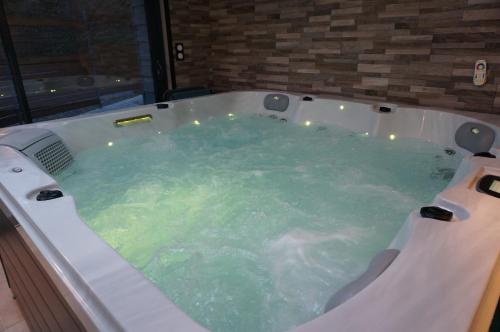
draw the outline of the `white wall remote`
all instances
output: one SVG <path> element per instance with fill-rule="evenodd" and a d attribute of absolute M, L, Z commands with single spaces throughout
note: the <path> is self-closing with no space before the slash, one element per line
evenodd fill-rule
<path fill-rule="evenodd" d="M 485 84 L 487 79 L 487 64 L 486 60 L 480 60 L 476 61 L 475 66 L 473 80 L 474 85 L 479 86 L 481 86 Z"/>

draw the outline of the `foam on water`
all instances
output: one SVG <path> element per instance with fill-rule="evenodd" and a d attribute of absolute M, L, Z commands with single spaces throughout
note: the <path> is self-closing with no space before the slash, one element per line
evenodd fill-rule
<path fill-rule="evenodd" d="M 285 331 L 319 315 L 330 296 L 364 270 L 374 254 L 387 247 L 411 210 L 431 201 L 448 183 L 462 157 L 446 155 L 442 148 L 415 140 L 370 138 L 336 127 L 308 127 L 256 116 L 237 116 L 230 118 L 215 118 L 197 125 L 189 124 L 167 133 L 144 138 L 118 141 L 112 145 L 88 149 L 76 156 L 76 163 L 58 178 L 60 185 L 75 197 L 79 213 L 87 224 L 190 316 L 213 331 Z"/>

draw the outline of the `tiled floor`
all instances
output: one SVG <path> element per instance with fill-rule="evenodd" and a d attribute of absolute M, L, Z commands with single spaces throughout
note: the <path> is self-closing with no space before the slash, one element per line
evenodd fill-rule
<path fill-rule="evenodd" d="M 13 298 L 11 291 L 7 284 L 6 278 L 4 273 L 3 268 L 0 263 L 0 332 L 29 332 L 29 329 L 20 311 L 16 302 Z"/>

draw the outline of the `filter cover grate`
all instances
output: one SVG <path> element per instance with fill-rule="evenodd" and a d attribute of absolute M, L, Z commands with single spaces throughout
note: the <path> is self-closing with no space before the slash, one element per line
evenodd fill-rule
<path fill-rule="evenodd" d="M 49 174 L 53 175 L 57 175 L 66 168 L 73 162 L 73 158 L 71 154 L 67 148 L 61 140 L 57 140 L 43 148 L 39 151 L 34 154 L 37 159 L 46 169 Z"/>

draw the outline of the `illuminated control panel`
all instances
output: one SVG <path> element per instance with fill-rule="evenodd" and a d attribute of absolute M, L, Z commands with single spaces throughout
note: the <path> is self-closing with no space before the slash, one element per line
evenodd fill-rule
<path fill-rule="evenodd" d="M 486 175 L 480 179 L 477 185 L 477 189 L 478 191 L 489 195 L 498 198 L 500 198 L 500 176 L 490 175 Z"/>

